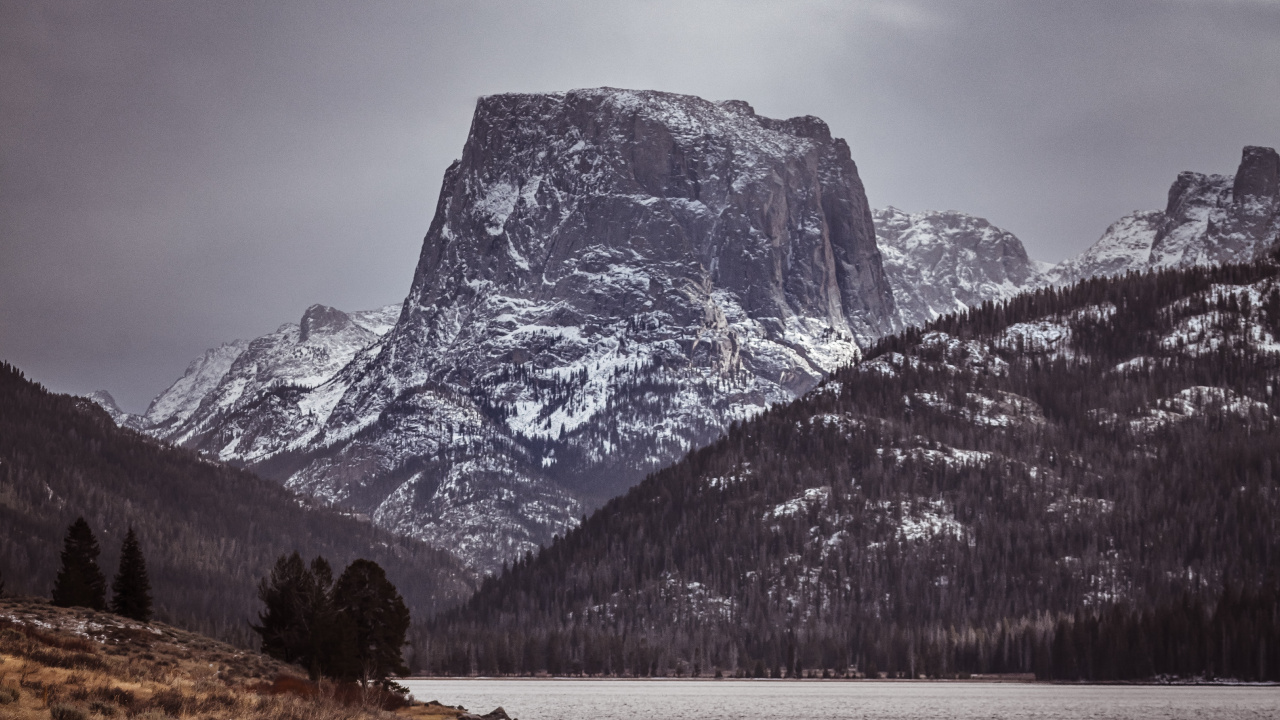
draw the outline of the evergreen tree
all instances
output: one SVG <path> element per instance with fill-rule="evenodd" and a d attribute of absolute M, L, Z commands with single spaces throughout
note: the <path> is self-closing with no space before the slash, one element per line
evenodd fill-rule
<path fill-rule="evenodd" d="M 343 666 L 337 669 L 339 677 L 358 680 L 366 687 L 373 683 L 383 683 L 391 673 L 402 674 L 409 672 L 402 662 L 401 652 L 410 622 L 410 614 L 394 585 L 388 581 L 382 568 L 373 561 L 358 558 L 346 568 L 333 589 L 334 609 L 341 621 L 339 626 L 344 639 Z"/>
<path fill-rule="evenodd" d="M 290 555 L 279 557 L 269 577 L 261 579 L 257 595 L 266 607 L 259 615 L 259 624 L 250 626 L 260 635 L 262 653 L 289 663 L 298 661 L 310 645 L 310 634 L 306 617 L 306 608 L 315 579 L 296 550 Z"/>
<path fill-rule="evenodd" d="M 317 556 L 309 567 L 310 583 L 304 587 L 305 596 L 303 614 L 310 644 L 297 660 L 306 667 L 312 679 L 318 679 L 321 675 L 336 676 L 335 666 L 342 661 L 344 647 L 342 627 L 332 602 L 333 577 L 331 567 L 325 558 Z"/>
<path fill-rule="evenodd" d="M 152 600 L 150 594 L 150 585 L 142 552 L 132 527 L 130 527 L 122 546 L 118 572 L 112 583 L 113 595 L 110 608 L 114 613 L 143 622 L 150 621 L 152 610 Z"/>
<path fill-rule="evenodd" d="M 61 565 L 52 592 L 53 604 L 63 607 L 80 606 L 100 610 L 106 610 L 106 581 L 96 562 L 100 550 L 96 539 L 84 518 L 80 516 L 68 529 L 61 555 Z"/>
<path fill-rule="evenodd" d="M 259 598 L 267 607 L 259 615 L 260 625 L 251 626 L 262 638 L 262 651 L 270 656 L 305 667 L 313 680 L 323 675 L 337 677 L 345 675 L 341 669 L 348 660 L 346 656 L 353 641 L 353 627 L 340 621 L 332 601 L 333 580 L 331 567 L 324 557 L 316 557 L 308 567 L 296 551 L 290 555 L 280 557 L 269 579 L 262 579 L 259 588 Z"/>

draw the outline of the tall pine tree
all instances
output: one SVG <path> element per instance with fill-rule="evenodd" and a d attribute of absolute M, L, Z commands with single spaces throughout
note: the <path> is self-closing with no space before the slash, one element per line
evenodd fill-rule
<path fill-rule="evenodd" d="M 269 577 L 261 579 L 257 595 L 266 607 L 259 615 L 259 624 L 250 626 L 261 638 L 261 651 L 270 656 L 290 663 L 300 661 L 310 645 L 310 636 L 307 605 L 315 579 L 296 550 L 290 555 L 282 555 L 277 561 Z"/>
<path fill-rule="evenodd" d="M 333 604 L 339 620 L 350 624 L 344 638 L 350 649 L 345 658 L 349 663 L 339 674 L 359 681 L 366 687 L 374 683 L 382 683 L 392 674 L 403 674 L 409 672 L 403 663 L 401 653 L 410 621 L 410 614 L 394 585 L 387 579 L 383 570 L 376 562 L 358 558 L 346 568 L 333 587 Z"/>
<path fill-rule="evenodd" d="M 122 546 L 118 572 L 112 583 L 113 596 L 110 610 L 119 615 L 146 623 L 151 618 L 152 608 L 152 600 L 150 594 L 150 586 L 142 551 L 133 530 L 130 526 Z"/>
<path fill-rule="evenodd" d="M 95 561 L 101 551 L 88 523 L 80 516 L 68 529 L 61 555 L 62 565 L 57 575 L 52 592 L 53 604 L 63 607 L 81 606 L 99 610 L 106 610 L 106 579 Z"/>

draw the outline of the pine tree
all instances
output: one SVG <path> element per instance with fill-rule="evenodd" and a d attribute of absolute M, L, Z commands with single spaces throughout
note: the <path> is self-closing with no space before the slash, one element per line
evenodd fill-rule
<path fill-rule="evenodd" d="M 312 679 L 318 679 L 322 675 L 333 677 L 343 676 L 342 668 L 354 637 L 352 626 L 339 620 L 331 598 L 333 582 L 331 566 L 323 557 L 316 557 L 308 567 L 296 551 L 290 555 L 280 557 L 269 579 L 262 579 L 259 588 L 259 599 L 267 606 L 259 615 L 260 625 L 250 626 L 262 637 L 262 651 L 270 656 L 306 667 Z"/>
<path fill-rule="evenodd" d="M 143 622 L 149 621 L 152 611 L 152 600 L 150 594 L 150 585 L 142 552 L 132 527 L 130 527 L 122 546 L 118 572 L 112 583 L 113 596 L 110 607 L 114 613 Z"/>
<path fill-rule="evenodd" d="M 401 652 L 410 622 L 410 614 L 394 585 L 388 581 L 382 568 L 373 561 L 358 558 L 346 568 L 334 586 L 333 595 L 334 608 L 342 625 L 346 625 L 344 637 L 348 646 L 342 656 L 347 662 L 337 676 L 358 680 L 366 687 L 374 683 L 383 683 L 391 673 L 403 674 L 408 671 L 402 660 Z"/>
<path fill-rule="evenodd" d="M 68 529 L 61 555 L 62 565 L 57 575 L 52 592 L 53 604 L 63 607 L 81 606 L 99 610 L 106 610 L 106 579 L 95 562 L 100 550 L 96 539 L 84 518 L 80 516 Z"/>
<path fill-rule="evenodd" d="M 310 645 L 310 635 L 306 619 L 306 609 L 310 586 L 314 585 L 314 578 L 297 551 L 289 555 L 279 557 L 269 577 L 260 581 L 258 595 L 266 607 L 259 615 L 259 624 L 250 626 L 262 638 L 261 652 L 289 663 L 298 661 Z"/>

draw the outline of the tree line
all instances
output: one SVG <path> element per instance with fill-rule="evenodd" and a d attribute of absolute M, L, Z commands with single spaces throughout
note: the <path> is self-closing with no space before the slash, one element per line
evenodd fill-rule
<path fill-rule="evenodd" d="M 150 620 L 152 612 L 152 602 L 144 557 L 133 529 L 129 527 L 121 549 L 119 567 L 111 585 L 112 595 L 109 606 L 106 599 L 106 579 L 96 563 L 100 550 L 97 540 L 87 522 L 81 516 L 68 528 L 60 557 L 62 562 L 51 593 L 53 605 L 64 607 L 80 606 L 100 611 L 108 610 L 119 615 L 143 622 Z"/>
<path fill-rule="evenodd" d="M 329 561 L 318 555 L 308 566 L 297 552 L 279 557 L 269 576 L 260 579 L 257 596 L 264 606 L 251 628 L 260 637 L 262 653 L 306 668 L 312 680 L 322 677 L 391 689 L 390 675 L 409 673 L 401 657 L 411 616 L 401 596 L 378 563 L 363 558 L 351 562 L 335 582 Z M 97 562 L 101 549 L 88 523 L 81 516 L 68 527 L 60 556 L 61 562 L 51 593 L 52 604 L 61 607 L 83 607 L 112 613 L 146 623 L 152 616 L 152 601 L 145 560 L 135 534 L 130 527 L 121 549 L 119 567 L 111 585 L 112 595 L 108 604 L 106 579 Z"/>
<path fill-rule="evenodd" d="M 322 676 L 342 681 L 357 681 L 367 688 L 373 685 L 389 686 L 387 678 L 393 674 L 405 674 L 409 671 L 402 659 L 402 650 L 410 623 L 410 613 L 399 593 L 376 562 L 364 559 L 354 560 L 335 581 L 328 561 L 319 555 L 307 565 L 296 551 L 279 558 L 269 576 L 259 582 L 258 597 L 265 606 L 252 629 L 260 636 L 262 652 L 281 660 L 305 667 L 314 681 Z"/>
<path fill-rule="evenodd" d="M 310 557 L 322 555 L 344 566 L 360 556 L 379 563 L 417 617 L 460 602 L 474 590 L 473 573 L 447 552 L 380 529 L 337 508 L 329 508 L 300 497 L 275 482 L 115 425 L 107 414 L 87 399 L 50 393 L 11 365 L 0 361 L 0 573 L 10 594 L 46 595 L 54 583 L 66 528 L 82 515 L 102 543 L 99 562 L 114 568 L 129 528 L 145 551 L 155 619 L 251 648 L 258 639 L 249 626 L 256 613 L 255 587 L 279 556 L 295 549 Z"/>
<path fill-rule="evenodd" d="M 1254 340 L 1280 331 L 1280 284 L 1273 260 L 1253 264 L 1133 275 L 1031 294 L 940 320 L 932 330 L 886 340 L 861 364 L 843 369 L 808 397 L 732 427 L 721 439 L 654 474 L 545 548 L 509 564 L 462 607 L 438 616 L 415 641 L 422 665 L 438 673 L 695 674 L 899 673 L 1026 672 L 1048 677 L 1133 677 L 1137 673 L 1273 677 L 1277 649 L 1275 587 L 1280 581 L 1280 395 L 1273 390 L 1280 358 Z M 1004 333 L 1015 324 L 1043 322 L 1066 330 L 1058 348 L 1036 347 Z M 1132 660 L 1098 663 L 1119 640 L 1136 634 L 1152 641 Z M 1187 416 L 1165 400 L 1201 387 L 1216 391 Z M 1169 653 L 1189 660 L 1161 666 Z"/>

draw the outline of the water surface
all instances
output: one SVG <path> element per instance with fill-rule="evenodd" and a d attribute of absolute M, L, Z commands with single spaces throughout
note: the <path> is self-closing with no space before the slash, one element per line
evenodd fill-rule
<path fill-rule="evenodd" d="M 698 680 L 480 679 L 423 679 L 403 681 L 419 701 L 437 700 L 482 714 L 501 706 L 517 720 L 691 720 L 745 720 L 785 718 L 812 720 L 918 720 L 923 718 L 1059 720 L 1085 718 L 1093 720 L 1280 719 L 1280 688 L 1259 686 L 1104 686 L 982 682 Z"/>

